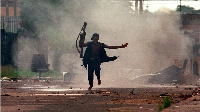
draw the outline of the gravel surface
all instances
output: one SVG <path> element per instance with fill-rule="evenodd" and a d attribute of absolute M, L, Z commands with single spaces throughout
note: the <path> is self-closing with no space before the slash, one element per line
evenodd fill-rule
<path fill-rule="evenodd" d="M 194 86 L 177 85 L 167 86 L 162 85 L 158 86 L 154 86 L 126 88 L 95 88 L 90 91 L 85 88 L 74 86 L 68 83 L 62 82 L 55 82 L 50 82 L 1 82 L 1 111 L 4 112 L 108 112 L 142 112 L 158 112 L 159 104 L 162 104 L 164 98 L 169 97 L 171 98 L 171 106 L 163 110 L 163 112 L 170 112 L 168 111 L 177 112 L 200 112 L 200 98 L 198 93 L 200 90 L 198 87 Z"/>

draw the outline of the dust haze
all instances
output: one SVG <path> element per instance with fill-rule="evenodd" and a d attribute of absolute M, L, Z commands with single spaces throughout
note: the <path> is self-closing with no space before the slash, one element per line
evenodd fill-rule
<path fill-rule="evenodd" d="M 115 61 L 107 63 L 102 63 L 101 68 L 101 74 L 102 86 L 97 86 L 97 81 L 95 76 L 94 79 L 94 87 L 99 87 L 115 86 L 123 87 L 132 86 L 131 80 L 138 75 L 149 74 L 161 70 L 173 64 L 172 57 L 182 55 L 186 56 L 190 54 L 187 47 L 190 43 L 190 40 L 180 33 L 179 25 L 180 15 L 165 8 L 159 11 L 152 13 L 146 11 L 142 14 L 134 14 L 134 11 L 130 8 L 131 4 L 130 2 L 115 2 L 97 1 L 93 2 L 85 1 L 85 3 L 79 0 L 72 1 L 74 2 L 67 1 L 63 1 L 63 4 L 56 9 L 57 13 L 64 13 L 61 7 L 69 7 L 69 14 L 63 15 L 59 22 L 61 23 L 59 29 L 63 36 L 56 38 L 57 41 L 63 43 L 55 45 L 62 49 L 58 51 L 55 46 L 50 43 L 52 41 L 52 37 L 46 37 L 42 39 L 46 42 L 49 42 L 45 44 L 48 48 L 48 62 L 50 65 L 50 69 L 54 69 L 56 65 L 60 73 L 65 72 L 69 72 L 74 75 L 70 80 L 78 85 L 88 85 L 87 76 L 87 70 L 81 66 L 82 62 L 76 50 L 75 41 L 84 22 L 88 23 L 86 31 L 87 33 L 85 42 L 89 41 L 93 33 L 99 33 L 101 37 L 99 41 L 108 45 L 121 45 L 125 43 L 129 43 L 128 47 L 124 49 L 106 49 L 108 56 L 119 56 L 119 58 Z M 41 45 L 36 44 L 32 44 L 37 42 L 32 39 L 27 39 L 27 41 L 24 45 L 24 39 L 19 37 L 18 44 L 15 50 L 19 50 L 17 55 L 15 57 L 15 62 L 20 69 L 29 69 L 29 62 L 32 58 L 32 54 L 44 52 L 47 50 L 39 50 L 35 48 Z M 49 13 L 53 12 L 52 7 L 47 5 L 47 12 Z M 56 60 L 60 63 L 55 64 L 55 54 L 59 55 Z M 42 31 L 47 31 L 47 28 Z"/>

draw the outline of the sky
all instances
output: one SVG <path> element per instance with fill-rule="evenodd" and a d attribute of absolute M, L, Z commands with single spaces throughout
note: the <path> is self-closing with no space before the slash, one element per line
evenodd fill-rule
<path fill-rule="evenodd" d="M 180 1 L 179 0 L 175 1 L 151 1 L 145 0 L 144 3 L 143 7 L 145 11 L 147 9 L 149 10 L 147 11 L 154 12 L 158 11 L 160 8 L 164 7 L 172 10 L 175 10 L 178 5 L 180 5 Z M 182 0 L 181 3 L 181 5 L 189 5 L 191 7 L 195 8 L 195 10 L 196 10 L 200 9 L 200 2 L 199 0 L 197 1 L 186 0 Z M 131 8 L 135 9 L 135 3 L 133 0 L 132 4 L 133 2 L 133 7 Z M 148 9 L 147 7 L 148 5 Z"/>

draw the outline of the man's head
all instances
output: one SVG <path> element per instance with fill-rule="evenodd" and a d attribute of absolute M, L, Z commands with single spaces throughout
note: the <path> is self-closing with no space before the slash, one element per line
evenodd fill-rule
<path fill-rule="evenodd" d="M 92 39 L 94 43 L 97 43 L 99 39 L 99 34 L 98 33 L 94 33 L 92 36 L 91 41 Z"/>

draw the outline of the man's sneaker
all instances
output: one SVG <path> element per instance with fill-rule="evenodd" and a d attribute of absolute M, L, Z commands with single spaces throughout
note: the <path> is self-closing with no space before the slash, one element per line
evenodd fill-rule
<path fill-rule="evenodd" d="M 91 90 L 92 88 L 93 87 L 89 87 L 88 90 Z"/>
<path fill-rule="evenodd" d="M 101 80 L 98 80 L 98 85 L 101 85 Z"/>

